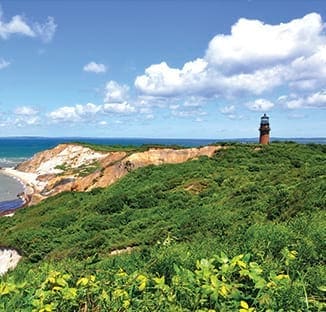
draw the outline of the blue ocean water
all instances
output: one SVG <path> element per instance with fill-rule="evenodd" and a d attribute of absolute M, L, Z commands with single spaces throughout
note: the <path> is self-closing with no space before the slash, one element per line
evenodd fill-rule
<path fill-rule="evenodd" d="M 13 167 L 19 163 L 31 157 L 36 153 L 56 146 L 61 143 L 76 142 L 80 142 L 110 145 L 121 145 L 125 146 L 130 145 L 139 146 L 145 144 L 176 145 L 191 147 L 201 146 L 217 142 L 224 142 L 228 141 L 245 143 L 250 142 L 257 142 L 257 138 L 223 139 L 180 139 L 148 138 L 83 138 L 79 137 L 61 138 L 30 137 L 10 137 L 6 138 L 0 138 L 0 167 Z M 21 206 L 22 202 L 15 196 L 21 191 L 21 184 L 11 179 L 9 184 L 8 178 L 0 174 L 0 211 L 11 210 Z M 326 138 L 272 138 L 271 141 L 293 141 L 304 144 L 311 143 L 326 144 Z"/>

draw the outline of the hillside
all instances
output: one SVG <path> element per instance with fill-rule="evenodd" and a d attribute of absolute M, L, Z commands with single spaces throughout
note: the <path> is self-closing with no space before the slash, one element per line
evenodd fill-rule
<path fill-rule="evenodd" d="M 64 191 L 89 191 L 98 187 L 106 187 L 115 182 L 128 173 L 138 168 L 150 165 L 159 165 L 167 163 L 181 163 L 202 156 L 211 156 L 217 151 L 224 147 L 218 146 L 208 146 L 197 148 L 172 148 L 161 146 L 119 147 L 94 146 L 88 144 L 75 143 L 61 144 L 52 149 L 38 153 L 28 160 L 18 165 L 15 171 L 11 170 L 10 173 L 16 175 L 29 183 L 34 191 L 31 197 L 31 204 L 35 204 L 48 197 L 55 195 Z"/>
<path fill-rule="evenodd" d="M 325 290 L 326 194 L 325 172 L 326 160 L 324 145 L 300 145 L 292 143 L 274 143 L 268 146 L 250 145 L 229 145 L 227 149 L 218 150 L 211 158 L 204 156 L 180 164 L 165 164 L 134 169 L 118 181 L 106 188 L 95 188 L 86 193 L 64 192 L 18 212 L 14 218 L 0 218 L 0 246 L 14 247 L 22 253 L 23 259 L 15 270 L 0 279 L 0 311 L 12 311 L 13 307 L 18 311 L 143 311 L 240 311 L 322 311 L 325 307 L 323 296 Z"/>

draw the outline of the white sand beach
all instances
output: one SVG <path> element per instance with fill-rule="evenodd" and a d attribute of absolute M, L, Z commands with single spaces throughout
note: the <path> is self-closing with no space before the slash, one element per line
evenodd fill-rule
<path fill-rule="evenodd" d="M 33 191 L 38 191 L 43 189 L 45 183 L 37 180 L 38 175 L 33 173 L 28 173 L 16 170 L 13 168 L 2 168 L 0 171 L 3 174 L 7 175 L 16 179 L 24 186 L 24 191 L 26 195 L 31 195 L 35 192 Z"/>

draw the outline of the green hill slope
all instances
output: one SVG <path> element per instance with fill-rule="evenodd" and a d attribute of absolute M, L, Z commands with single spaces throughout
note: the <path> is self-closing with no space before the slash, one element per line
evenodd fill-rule
<path fill-rule="evenodd" d="M 15 271 L 3 277 L 1 305 L 5 312 L 14 305 L 20 311 L 30 311 L 33 298 L 35 311 L 125 311 L 206 311 L 210 309 L 218 311 L 252 311 L 249 306 L 258 310 L 274 310 L 295 311 L 309 309 L 314 312 L 324 308 L 322 301 L 326 275 L 324 263 L 325 259 L 326 225 L 325 213 L 326 201 L 326 168 L 325 145 L 299 145 L 292 143 L 274 143 L 269 146 L 233 145 L 219 152 L 211 159 L 206 157 L 176 165 L 152 166 L 136 170 L 109 188 L 93 190 L 89 193 L 65 193 L 49 199 L 38 205 L 18 211 L 14 218 L 0 218 L 0 245 L 15 247 L 23 253 L 24 260 Z M 61 272 L 54 280 L 66 272 L 70 273 L 59 283 L 51 284 L 48 279 L 54 269 Z M 132 253 L 113 256 L 109 253 L 126 248 Z M 209 258 L 219 254 L 211 261 L 195 263 L 197 259 Z M 227 261 L 225 254 L 231 258 L 243 254 L 251 254 Z M 117 275 L 119 268 L 123 268 L 127 277 Z M 16 289 L 7 292 L 3 290 L 10 285 Z M 28 289 L 18 286 L 25 282 L 29 283 Z M 259 263 L 259 269 L 254 270 L 255 264 L 248 263 Z M 164 284 L 156 278 L 164 276 Z M 78 279 L 87 276 L 87 281 Z M 69 293 L 64 294 L 60 287 Z"/>

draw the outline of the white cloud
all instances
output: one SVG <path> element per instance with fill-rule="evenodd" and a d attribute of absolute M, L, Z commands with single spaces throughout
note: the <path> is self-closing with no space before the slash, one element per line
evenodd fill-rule
<path fill-rule="evenodd" d="M 208 114 L 206 112 L 202 110 L 200 106 L 194 106 L 184 105 L 186 104 L 180 105 L 173 104 L 169 106 L 169 107 L 171 111 L 171 115 L 176 117 L 187 118 L 197 118 L 200 116 L 204 116 Z"/>
<path fill-rule="evenodd" d="M 180 105 L 178 104 L 173 104 L 168 107 L 172 110 L 175 110 L 179 109 Z"/>
<path fill-rule="evenodd" d="M 267 91 L 271 91 L 278 87 L 293 89 L 315 90 L 326 84 L 326 37 L 324 31 L 325 27 L 320 15 L 316 13 L 312 13 L 289 22 L 276 25 L 267 24 L 257 20 L 240 19 L 237 23 L 233 25 L 230 34 L 219 34 L 212 39 L 204 57 L 185 63 L 182 68 L 172 68 L 165 62 L 149 66 L 143 75 L 136 77 L 134 85 L 141 94 L 154 97 L 174 98 L 184 96 L 196 96 L 209 98 L 220 97 L 230 98 L 242 93 L 260 95 Z M 257 102 L 253 109 L 261 109 L 267 105 Z"/>
<path fill-rule="evenodd" d="M 150 120 L 154 119 L 154 114 L 147 114 L 146 116 L 145 114 L 145 119 Z"/>
<path fill-rule="evenodd" d="M 139 109 L 138 107 L 138 112 L 143 115 L 151 115 L 153 110 L 152 109 L 151 107 L 140 107 Z"/>
<path fill-rule="evenodd" d="M 76 111 L 76 107 L 70 106 L 63 106 L 65 107 L 61 107 L 49 113 L 48 115 L 52 121 L 57 122 L 72 122 L 79 121 L 82 119 L 81 118 Z"/>
<path fill-rule="evenodd" d="M 314 93 L 307 97 L 306 102 L 308 106 L 313 107 L 319 107 L 326 108 L 326 91 L 319 91 L 321 92 Z"/>
<path fill-rule="evenodd" d="M 11 125 L 13 124 L 17 127 L 24 128 L 22 127 L 31 126 L 36 126 L 40 124 L 42 119 L 38 116 L 39 112 L 38 110 L 32 107 L 28 106 L 21 106 L 14 109 L 13 112 L 14 115 L 8 117 L 7 121 L 7 125 Z"/>
<path fill-rule="evenodd" d="M 0 70 L 5 68 L 9 66 L 10 64 L 11 63 L 3 59 L 0 59 Z"/>
<path fill-rule="evenodd" d="M 107 113 L 111 113 L 126 114 L 132 113 L 136 112 L 136 108 L 130 104 L 126 102 L 122 102 L 124 103 L 107 103 L 103 105 L 103 112 Z"/>
<path fill-rule="evenodd" d="M 174 110 L 173 112 L 172 110 L 172 115 L 176 117 L 187 118 L 191 118 L 195 117 L 198 118 L 198 116 L 203 116 L 207 115 L 207 113 L 203 111 L 191 110 Z"/>
<path fill-rule="evenodd" d="M 194 61 L 186 63 L 181 70 L 179 69 L 169 67 L 165 62 L 158 64 L 152 65 L 145 70 L 145 75 L 139 76 L 135 79 L 135 87 L 145 94 L 157 96 L 173 96 L 177 94 L 181 94 L 188 93 L 188 94 L 195 93 L 199 85 L 205 81 L 205 71 L 208 63 L 202 59 L 198 59 Z"/>
<path fill-rule="evenodd" d="M 40 123 L 40 118 L 38 116 L 34 116 L 27 119 L 24 119 L 24 122 L 28 125 L 39 125 Z"/>
<path fill-rule="evenodd" d="M 292 60 L 303 55 L 311 55 L 311 48 L 325 42 L 321 34 L 323 27 L 321 16 L 315 13 L 311 13 L 299 19 L 295 19 L 287 23 L 282 23 L 278 25 L 270 25 L 258 20 L 251 20 L 244 18 L 239 19 L 237 23 L 232 26 L 230 35 L 217 35 L 212 39 L 206 52 L 206 60 L 224 72 L 234 71 L 237 72 L 241 71 L 250 72 L 254 69 L 279 64 L 285 61 Z"/>
<path fill-rule="evenodd" d="M 91 119 L 93 117 L 101 110 L 101 106 L 100 105 L 96 105 L 92 103 L 88 103 L 85 105 L 80 105 L 80 104 L 73 106 L 67 106 L 61 107 L 49 113 L 48 115 L 51 120 L 55 122 L 72 122 L 87 121 Z"/>
<path fill-rule="evenodd" d="M 104 101 L 107 103 L 118 103 L 126 101 L 128 99 L 129 87 L 126 85 L 121 85 L 116 82 L 117 81 L 112 81 L 107 82 L 106 86 L 105 87 L 105 97 Z"/>
<path fill-rule="evenodd" d="M 83 70 L 87 72 L 100 73 L 105 73 L 107 69 L 105 65 L 103 64 L 97 63 L 93 61 L 87 64 L 83 67 Z"/>
<path fill-rule="evenodd" d="M 41 120 L 40 119 L 38 116 L 29 116 L 28 118 L 20 116 L 12 120 L 14 121 L 7 124 L 12 124 L 12 123 L 16 126 L 22 128 L 28 126 L 35 126 L 39 125 Z"/>
<path fill-rule="evenodd" d="M 304 90 L 311 90 L 325 86 L 326 82 L 326 44 L 322 45 L 324 46 L 319 46 L 313 54 L 309 56 L 303 56 L 299 57 L 292 62 L 289 67 L 288 71 L 287 78 L 290 82 L 290 86 L 295 89 Z"/>
<path fill-rule="evenodd" d="M 137 97 L 134 102 L 137 107 L 150 109 L 157 108 L 165 108 L 171 106 L 169 105 L 173 105 L 176 99 L 173 99 L 160 96 L 155 96 L 145 95 L 141 94 L 143 95 L 137 95 Z"/>
<path fill-rule="evenodd" d="M 128 114 L 136 112 L 136 108 L 126 102 L 121 103 L 108 103 L 101 105 L 97 105 L 92 103 L 88 103 L 84 105 L 78 104 L 74 106 L 64 106 L 57 109 L 49 113 L 48 116 L 51 121 L 58 123 L 63 122 L 63 123 L 68 122 L 76 123 L 77 122 L 94 122 L 106 114 Z M 102 121 L 96 121 L 99 123 Z"/>
<path fill-rule="evenodd" d="M 204 99 L 200 97 L 193 96 L 189 96 L 184 102 L 183 105 L 184 107 L 188 107 L 199 108 L 203 106 Z"/>
<path fill-rule="evenodd" d="M 33 28 L 36 35 L 40 37 L 44 42 L 50 42 L 52 39 L 55 33 L 57 26 L 54 21 L 54 18 L 52 17 L 48 17 L 47 20 L 47 22 L 43 24 L 35 23 Z"/>
<path fill-rule="evenodd" d="M 300 96 L 296 94 L 284 95 L 278 98 L 279 103 L 280 103 L 285 107 L 289 109 L 313 108 L 326 108 L 326 91 L 324 90 L 325 91 L 320 91 L 310 94 L 304 96 Z"/>
<path fill-rule="evenodd" d="M 31 28 L 24 20 L 21 16 L 17 15 L 12 18 L 10 22 L 6 23 L 4 23 L 1 19 L 0 22 L 0 37 L 4 39 L 10 38 L 9 37 L 13 34 L 19 34 L 31 37 L 35 37 L 36 35 L 34 31 Z"/>
<path fill-rule="evenodd" d="M 43 24 L 37 23 L 39 22 L 33 23 L 29 23 L 24 17 L 20 15 L 16 15 L 12 17 L 10 21 L 6 22 L 3 19 L 3 12 L 0 6 L 0 38 L 4 39 L 8 39 L 10 36 L 19 34 L 24 36 L 31 37 L 39 37 L 42 41 L 47 42 L 51 41 L 54 35 L 57 26 L 54 21 L 54 17 L 48 17 L 47 21 Z"/>
<path fill-rule="evenodd" d="M 259 99 L 254 100 L 256 101 L 246 103 L 246 107 L 247 106 L 249 110 L 256 111 L 263 111 L 265 112 L 270 110 L 274 107 L 274 103 L 271 102 L 271 101 L 261 98 Z"/>
<path fill-rule="evenodd" d="M 220 109 L 220 112 L 223 114 L 227 115 L 235 113 L 235 106 L 233 105 L 228 105 L 230 106 L 225 106 Z"/>
<path fill-rule="evenodd" d="M 16 115 L 29 116 L 37 115 L 38 114 L 38 110 L 35 109 L 35 108 L 27 106 L 20 106 L 22 107 L 17 107 L 14 111 L 14 112 Z"/>
<path fill-rule="evenodd" d="M 233 120 L 237 119 L 238 120 L 243 119 L 243 116 L 239 115 L 237 111 L 236 112 L 236 107 L 233 105 L 228 105 L 221 108 L 220 107 L 220 112 L 224 115 L 229 119 Z"/>
<path fill-rule="evenodd" d="M 302 119 L 306 118 L 306 115 L 302 114 L 292 113 L 293 114 L 289 114 L 287 117 L 290 119 Z"/>
<path fill-rule="evenodd" d="M 153 112 L 149 106 L 143 106 L 139 105 L 136 109 L 136 105 L 130 103 L 126 100 L 128 97 L 129 87 L 125 85 L 121 85 L 114 81 L 108 81 L 105 87 L 105 96 L 103 104 L 98 105 L 91 103 L 83 105 L 79 104 L 74 106 L 66 106 L 60 107 L 53 111 L 47 114 L 51 121 L 57 123 L 65 123 L 69 122 L 74 123 L 81 123 L 90 122 L 105 127 L 107 115 L 126 115 L 134 113 L 138 113 L 145 114 L 145 110 L 148 117 Z M 144 111 L 141 112 L 142 108 Z"/>

